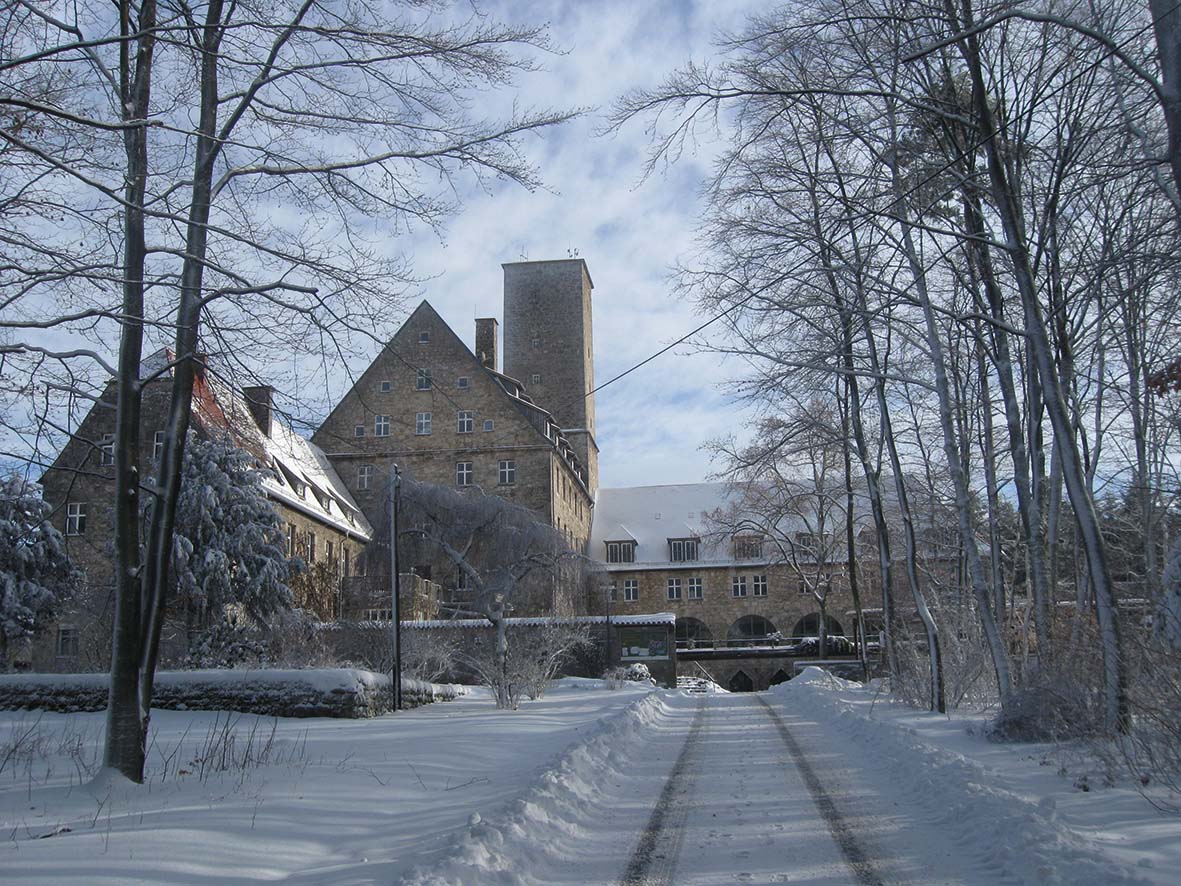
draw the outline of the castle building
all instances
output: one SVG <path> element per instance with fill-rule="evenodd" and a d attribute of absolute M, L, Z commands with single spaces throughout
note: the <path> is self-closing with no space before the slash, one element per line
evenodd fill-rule
<path fill-rule="evenodd" d="M 269 474 L 262 484 L 285 530 L 289 555 L 299 555 L 309 563 L 324 563 L 344 575 L 372 537 L 370 524 L 322 452 L 312 443 L 290 430 L 274 412 L 272 388 L 266 385 L 237 390 L 203 366 L 194 380 L 191 428 L 201 438 L 224 440 L 249 452 Z M 115 389 L 113 382 L 82 420 L 41 480 L 45 498 L 52 508 L 54 525 L 62 532 L 69 558 L 84 574 L 86 582 L 71 611 L 62 613 L 52 642 L 32 645 L 37 670 L 72 670 L 105 666 L 109 654 L 114 585 L 113 524 Z M 140 462 L 146 472 L 153 468 L 162 448 L 171 394 L 166 352 L 160 352 L 144 360 L 145 375 L 164 368 L 161 376 L 145 385 L 142 405 Z M 316 614 L 331 619 L 336 613 L 326 610 Z"/>
<path fill-rule="evenodd" d="M 350 388 L 313 435 L 313 443 L 323 451 L 360 506 L 377 523 L 385 507 L 391 464 L 418 480 L 462 488 L 479 488 L 530 508 L 565 534 L 573 546 L 583 551 L 589 536 L 597 481 L 597 450 L 594 427 L 590 297 L 592 284 L 583 259 L 504 264 L 504 371 L 498 360 L 498 321 L 493 318 L 476 319 L 474 351 L 464 344 L 427 301 L 422 302 Z"/>

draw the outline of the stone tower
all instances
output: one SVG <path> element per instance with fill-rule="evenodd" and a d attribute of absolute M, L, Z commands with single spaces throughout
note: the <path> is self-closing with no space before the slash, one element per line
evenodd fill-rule
<path fill-rule="evenodd" d="M 595 433 L 593 362 L 591 296 L 593 285 L 585 261 L 579 259 L 505 263 L 504 269 L 503 344 L 504 373 L 522 382 L 533 400 L 552 414 L 585 467 L 587 487 L 593 497 L 597 488 L 597 448 Z"/>

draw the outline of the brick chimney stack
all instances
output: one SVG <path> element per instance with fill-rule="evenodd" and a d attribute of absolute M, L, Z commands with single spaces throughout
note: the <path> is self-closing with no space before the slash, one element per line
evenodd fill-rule
<path fill-rule="evenodd" d="M 499 324 L 497 318 L 482 318 L 476 320 L 475 354 L 484 366 L 494 371 L 499 371 L 497 338 Z"/>
<path fill-rule="evenodd" d="M 247 402 L 248 408 L 257 425 L 265 436 L 270 437 L 271 433 L 273 408 L 273 398 L 274 388 L 268 384 L 243 388 L 243 393 Z"/>

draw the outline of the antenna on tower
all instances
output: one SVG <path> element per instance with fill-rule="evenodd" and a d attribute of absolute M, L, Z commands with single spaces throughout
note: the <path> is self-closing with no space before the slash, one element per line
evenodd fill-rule
<path fill-rule="evenodd" d="M 524 244 L 522 243 L 519 247 L 520 251 L 519 256 L 520 261 L 528 261 L 528 254 Z"/>
<path fill-rule="evenodd" d="M 568 258 L 575 258 L 579 257 L 579 249 L 575 247 L 571 247 L 567 249 L 567 254 Z"/>

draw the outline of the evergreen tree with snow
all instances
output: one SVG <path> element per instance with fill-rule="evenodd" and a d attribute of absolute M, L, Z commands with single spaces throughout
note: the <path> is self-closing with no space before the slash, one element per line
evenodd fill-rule
<path fill-rule="evenodd" d="M 7 670 L 9 643 L 32 635 L 36 628 L 52 615 L 53 607 L 75 575 L 69 561 L 61 534 L 49 522 L 50 509 L 37 487 L 17 474 L 0 481 L 0 670 Z"/>
<path fill-rule="evenodd" d="M 266 625 L 271 615 L 292 608 L 291 578 L 306 568 L 301 558 L 287 556 L 286 540 L 280 520 L 268 498 L 263 485 L 267 473 L 249 452 L 217 440 L 194 439 L 187 445 L 177 512 L 173 556 L 178 595 L 184 606 L 190 641 L 199 647 L 204 632 L 222 636 L 236 626 L 240 632 Z"/>

